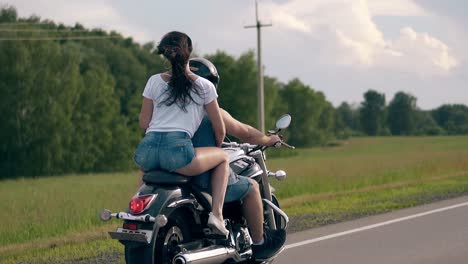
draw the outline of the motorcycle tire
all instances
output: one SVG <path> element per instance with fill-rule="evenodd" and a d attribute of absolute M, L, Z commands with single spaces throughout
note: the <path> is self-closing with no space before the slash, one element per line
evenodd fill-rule
<path fill-rule="evenodd" d="M 243 262 L 240 263 L 245 264 L 269 264 L 274 262 L 274 259 L 271 259 L 267 260 L 260 261 L 254 260 L 250 260 Z"/>
<path fill-rule="evenodd" d="M 152 260 L 151 245 L 143 246 L 138 246 L 140 247 L 126 245 L 124 250 L 125 258 L 125 262 L 128 264 L 147 263 L 151 263 Z"/>
<path fill-rule="evenodd" d="M 158 233 L 155 243 L 155 264 L 165 264 L 172 263 L 174 256 L 178 253 L 176 249 L 178 245 L 191 241 L 191 233 L 190 224 L 187 220 L 192 218 L 186 216 L 182 211 L 177 211 L 168 216 L 168 222 Z"/>
<path fill-rule="evenodd" d="M 142 263 L 155 264 L 170 264 L 175 255 L 178 253 L 176 249 L 179 244 L 185 243 L 191 240 L 191 235 L 190 226 L 187 221 L 188 217 L 181 211 L 176 211 L 169 215 L 167 224 L 159 230 L 157 235 L 154 236 L 150 245 L 139 247 L 125 247 L 125 259 L 127 264 L 138 264 Z"/>

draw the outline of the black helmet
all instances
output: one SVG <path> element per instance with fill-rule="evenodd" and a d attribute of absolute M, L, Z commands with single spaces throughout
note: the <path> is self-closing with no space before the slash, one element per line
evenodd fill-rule
<path fill-rule="evenodd" d="M 217 70 L 213 63 L 208 60 L 204 58 L 196 57 L 198 58 L 191 58 L 189 61 L 189 66 L 191 71 L 199 76 L 200 76 L 212 82 L 217 89 L 219 81 L 220 78 L 218 74 Z"/>

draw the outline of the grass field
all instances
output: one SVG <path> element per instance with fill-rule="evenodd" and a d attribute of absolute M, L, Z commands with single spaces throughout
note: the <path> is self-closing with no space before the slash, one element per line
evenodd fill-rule
<path fill-rule="evenodd" d="M 337 147 L 327 148 L 299 149 L 297 155 L 287 158 L 272 159 L 268 162 L 270 170 L 283 169 L 288 173 L 288 178 L 283 182 L 272 181 L 282 206 L 292 218 L 291 231 L 378 213 L 460 195 L 468 194 L 468 137 L 389 137 L 385 138 L 359 138 L 350 140 Z M 136 189 L 138 172 L 129 173 L 74 175 L 0 182 L 0 211 L 3 217 L 0 227 L 0 262 L 49 262 L 68 259 L 81 260 L 98 257 L 106 252 L 117 254 L 121 249 L 120 244 L 106 239 L 106 231 L 115 228 L 117 222 L 102 224 L 98 217 L 100 209 L 123 210 Z M 118 256 L 113 262 L 121 261 Z"/>

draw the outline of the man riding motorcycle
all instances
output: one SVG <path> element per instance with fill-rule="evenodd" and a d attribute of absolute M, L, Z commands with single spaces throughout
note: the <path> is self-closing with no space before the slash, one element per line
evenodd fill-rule
<path fill-rule="evenodd" d="M 250 231 L 253 243 L 252 249 L 255 259 L 266 259 L 276 254 L 284 244 L 286 235 L 284 230 L 263 230 L 263 206 L 258 184 L 257 182 L 249 178 L 237 175 L 231 170 L 228 186 L 226 192 L 225 203 L 241 200 L 242 204 L 243 213 Z M 222 118 L 224 122 L 226 130 L 226 134 L 233 136 L 245 142 L 258 145 L 272 146 L 276 143 L 282 140 L 276 135 L 268 136 L 254 128 L 235 119 L 226 111 L 221 109 Z M 219 81 L 219 76 L 215 66 L 209 61 L 203 58 L 193 58 L 189 60 L 189 65 L 192 72 L 211 81 L 217 89 Z M 205 116 L 200 126 L 192 139 L 194 147 L 199 147 L 216 146 L 215 138 L 210 120 Z M 192 183 L 209 192 L 210 172 L 206 172 L 192 179 Z"/>

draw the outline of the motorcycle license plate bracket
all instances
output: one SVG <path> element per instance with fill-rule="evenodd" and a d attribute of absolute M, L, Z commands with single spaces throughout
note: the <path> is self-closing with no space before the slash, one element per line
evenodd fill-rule
<path fill-rule="evenodd" d="M 121 228 L 116 228 L 118 229 L 114 232 L 108 232 L 111 238 L 114 239 L 122 241 L 131 241 L 145 243 L 150 244 L 152 239 L 153 233 L 153 231 L 149 230 L 132 230 Z"/>

